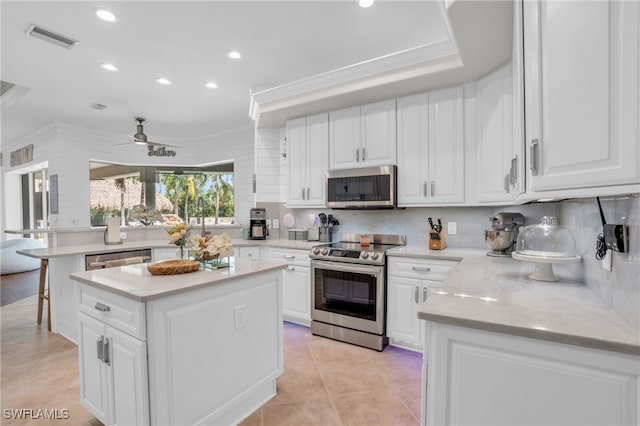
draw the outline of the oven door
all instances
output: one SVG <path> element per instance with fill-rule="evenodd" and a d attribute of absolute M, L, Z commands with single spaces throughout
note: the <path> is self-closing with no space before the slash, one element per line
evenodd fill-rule
<path fill-rule="evenodd" d="M 313 260 L 311 264 L 312 296 L 312 320 L 380 335 L 384 335 L 385 315 L 385 279 L 384 266 L 360 265 L 336 262 Z"/>

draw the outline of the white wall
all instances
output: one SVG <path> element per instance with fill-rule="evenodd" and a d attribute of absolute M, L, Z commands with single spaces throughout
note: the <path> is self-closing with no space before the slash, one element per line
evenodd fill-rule
<path fill-rule="evenodd" d="M 271 130 L 261 129 L 256 129 L 255 140 L 256 188 L 256 202 L 277 202 L 281 200 L 281 167 L 280 163 L 281 157 L 280 152 L 280 129 Z"/>
<path fill-rule="evenodd" d="M 255 203 L 252 191 L 252 177 L 254 169 L 254 132 L 251 126 L 231 130 L 224 133 L 188 140 L 166 141 L 169 143 L 180 146 L 175 157 L 149 157 L 146 148 L 133 144 L 113 146 L 123 142 L 122 137 L 79 127 L 60 124 L 52 124 L 10 144 L 2 147 L 3 159 L 3 172 L 6 187 L 8 176 L 18 174 L 31 164 L 12 168 L 7 165 L 10 151 L 32 143 L 34 147 L 34 163 L 47 161 L 50 175 L 57 174 L 59 190 L 59 214 L 51 215 L 51 228 L 90 227 L 89 162 L 93 160 L 134 165 L 164 165 L 187 166 L 234 161 L 236 210 L 238 219 L 248 221 L 249 210 Z M 20 204 L 19 191 L 16 195 L 10 191 L 3 191 L 3 215 L 8 228 L 20 227 L 8 221 Z"/>

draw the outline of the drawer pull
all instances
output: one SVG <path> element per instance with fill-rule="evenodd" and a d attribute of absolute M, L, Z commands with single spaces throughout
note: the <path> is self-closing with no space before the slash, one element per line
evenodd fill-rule
<path fill-rule="evenodd" d="M 296 257 L 293 255 L 284 255 L 282 256 L 286 259 L 293 259 Z"/>
<path fill-rule="evenodd" d="M 286 268 L 286 270 L 291 271 L 295 271 L 295 267 L 290 266 Z"/>
<path fill-rule="evenodd" d="M 95 306 L 95 309 L 101 312 L 109 312 L 110 310 L 110 306 L 103 304 L 104 303 L 97 302 Z"/>
<path fill-rule="evenodd" d="M 414 266 L 413 269 L 415 271 L 427 272 L 431 271 L 431 268 L 427 267 L 418 267 Z"/>

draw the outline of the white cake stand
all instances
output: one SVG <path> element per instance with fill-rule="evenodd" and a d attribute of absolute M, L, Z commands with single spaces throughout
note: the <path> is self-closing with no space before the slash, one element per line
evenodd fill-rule
<path fill-rule="evenodd" d="M 513 252 L 512 257 L 518 260 L 532 262 L 534 262 L 536 266 L 535 272 L 528 277 L 532 279 L 540 281 L 555 282 L 559 280 L 554 274 L 552 264 L 557 263 L 573 263 L 581 261 L 581 256 L 578 255 L 571 257 L 544 256 L 525 254 L 526 253 Z"/>

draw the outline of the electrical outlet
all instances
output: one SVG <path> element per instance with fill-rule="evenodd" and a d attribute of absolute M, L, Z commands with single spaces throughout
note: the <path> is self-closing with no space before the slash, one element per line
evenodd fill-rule
<path fill-rule="evenodd" d="M 612 269 L 612 256 L 611 251 L 607 251 L 605 256 L 602 260 L 602 268 L 605 270 L 610 272 Z"/>
<path fill-rule="evenodd" d="M 246 325 L 246 305 L 241 305 L 234 308 L 235 327 L 236 329 L 245 327 Z"/>
<path fill-rule="evenodd" d="M 265 220 L 267 228 L 271 228 L 272 226 L 272 221 L 271 219 L 267 219 Z"/>
<path fill-rule="evenodd" d="M 275 229 L 279 229 L 279 220 L 277 219 L 272 219 L 272 228 Z"/>
<path fill-rule="evenodd" d="M 450 235 L 456 235 L 457 233 L 457 222 L 448 222 L 447 225 L 447 234 Z"/>

